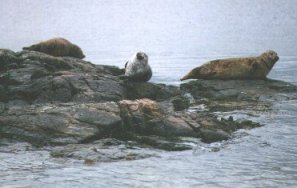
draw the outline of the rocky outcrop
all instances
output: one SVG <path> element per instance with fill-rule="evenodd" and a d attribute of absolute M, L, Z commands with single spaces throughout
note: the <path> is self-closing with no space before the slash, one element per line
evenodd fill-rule
<path fill-rule="evenodd" d="M 297 89 L 296 85 L 295 85 L 281 81 L 266 79 L 268 80 L 198 80 L 185 83 L 180 86 L 182 91 L 191 93 L 196 99 L 201 98 L 205 98 L 213 100 L 229 100 L 252 101 L 258 101 L 279 100 L 279 97 L 285 94 L 289 97 L 296 97 L 296 95 L 290 95 L 296 93 Z"/>
<path fill-rule="evenodd" d="M 297 86 L 286 82 L 268 79 L 266 80 L 200 80 L 196 80 L 181 84 L 180 89 L 186 93 L 190 93 L 194 97 L 196 102 L 200 104 L 204 104 L 208 107 L 210 111 L 225 111 L 247 109 L 261 111 L 267 111 L 273 103 L 277 101 L 288 100 L 297 98 Z"/>
<path fill-rule="evenodd" d="M 112 102 L 108 102 L 104 103 L 94 103 L 76 104 L 72 103 L 50 104 L 20 105 L 7 105 L 2 103 L 1 107 L 0 122 L 0 135 L 7 137 L 30 142 L 36 145 L 57 145 L 73 143 L 82 143 L 112 135 L 114 130 L 120 132 L 122 124 L 122 121 L 119 115 L 119 109 L 116 103 Z"/>
<path fill-rule="evenodd" d="M 7 102 L 15 100 L 20 100 L 28 104 L 50 102 L 92 102 L 113 101 L 118 100 L 124 97 L 124 90 L 116 76 L 110 74 L 106 74 L 105 69 L 99 69 L 94 65 L 88 62 L 79 59 L 67 57 L 54 57 L 42 53 L 30 51 L 24 51 L 17 53 L 2 50 L 2 56 L 0 57 L 6 60 L 1 62 L 6 70 L 1 72 L 0 81 L 2 88 L 2 95 L 0 101 Z"/>
<path fill-rule="evenodd" d="M 146 148 L 155 148 L 167 150 L 181 150 L 193 148 L 193 143 L 184 138 L 193 138 L 208 143 L 229 139 L 233 132 L 242 128 L 251 128 L 260 126 L 260 124 L 249 121 L 237 121 L 230 117 L 220 118 L 212 112 L 222 111 L 248 107 L 252 109 L 263 105 L 266 111 L 272 100 L 279 100 L 296 97 L 297 87 L 291 84 L 273 80 L 261 81 L 223 81 L 213 80 L 205 81 L 199 80 L 185 83 L 178 87 L 161 84 L 124 82 L 118 78 L 124 71 L 116 67 L 103 65 L 95 65 L 89 62 L 69 57 L 54 57 L 42 53 L 30 51 L 13 52 L 9 50 L 0 50 L 0 136 L 18 141 L 25 141 L 38 146 L 47 146 L 51 148 L 53 157 L 70 157 L 93 161 L 107 161 L 136 159 L 151 156 L 151 152 L 146 152 Z M 195 107 L 203 105 L 204 109 L 200 110 Z M 114 153 L 121 152 L 113 159 Z M 128 145 L 133 142 L 132 150 Z M 106 143 L 112 143 L 107 148 Z M 139 149 L 134 152 L 134 147 Z M 83 156 L 93 156 L 88 158 Z M 93 147 L 97 149 L 88 149 Z"/>
<path fill-rule="evenodd" d="M 74 159 L 83 160 L 86 165 L 91 165 L 98 162 L 110 162 L 122 160 L 133 160 L 146 158 L 151 157 L 158 156 L 157 151 L 149 150 L 144 147 L 139 147 L 139 144 L 133 141 L 127 142 L 116 139 L 110 138 L 103 139 L 97 140 L 91 143 L 85 144 L 69 144 L 65 146 L 61 146 L 49 147 L 51 156 L 54 157 L 72 158 Z"/>

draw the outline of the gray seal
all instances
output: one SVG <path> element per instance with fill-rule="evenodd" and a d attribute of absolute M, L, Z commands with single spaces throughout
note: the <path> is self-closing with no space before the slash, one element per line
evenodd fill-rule
<path fill-rule="evenodd" d="M 131 81 L 141 82 L 145 82 L 149 81 L 152 76 L 152 71 L 150 66 L 148 63 L 148 56 L 143 52 L 138 52 L 130 58 L 131 59 L 127 61 L 125 65 L 125 73 L 124 77 Z"/>

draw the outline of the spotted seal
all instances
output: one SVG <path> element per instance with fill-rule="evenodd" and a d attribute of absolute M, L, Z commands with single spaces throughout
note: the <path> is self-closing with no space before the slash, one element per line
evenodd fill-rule
<path fill-rule="evenodd" d="M 275 51 L 269 50 L 256 57 L 246 57 L 238 58 L 220 59 L 211 61 L 199 67 L 195 68 L 179 80 L 181 81 L 189 79 L 220 79 L 224 80 L 237 79 L 265 79 L 268 74 L 278 60 L 279 58 Z"/>

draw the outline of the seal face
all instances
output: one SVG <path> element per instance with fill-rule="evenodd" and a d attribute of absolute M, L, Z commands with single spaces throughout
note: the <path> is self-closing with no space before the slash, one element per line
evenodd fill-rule
<path fill-rule="evenodd" d="M 37 44 L 32 45 L 28 47 L 23 47 L 23 50 L 29 50 L 36 51 L 48 54 L 49 55 L 60 57 L 65 56 L 73 57 L 83 59 L 85 56 L 80 48 L 76 45 L 63 38 L 53 38 L 46 41 L 41 42 Z"/>
<path fill-rule="evenodd" d="M 276 52 L 270 50 L 265 52 L 259 56 L 255 57 L 246 57 L 238 58 L 220 59 L 211 61 L 199 67 L 195 68 L 182 78 L 180 80 L 195 79 L 221 79 L 225 80 L 232 79 L 265 79 L 268 74 L 278 60 L 279 58 Z"/>
<path fill-rule="evenodd" d="M 132 81 L 142 82 L 146 82 L 149 81 L 152 76 L 152 72 L 151 68 L 148 63 L 148 56 L 143 52 L 137 52 L 136 54 L 131 57 L 129 61 L 125 64 L 125 77 Z"/>

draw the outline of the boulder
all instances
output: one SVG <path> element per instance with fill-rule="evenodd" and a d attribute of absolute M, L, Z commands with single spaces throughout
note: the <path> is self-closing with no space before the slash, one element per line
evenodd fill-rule
<path fill-rule="evenodd" d="M 24 51 L 16 53 L 6 50 L 0 50 L 0 67 L 2 67 L 2 71 L 0 71 L 0 90 L 2 90 L 0 98 L 1 102 L 7 102 L 13 100 L 22 100 L 30 104 L 34 103 L 55 102 L 94 102 L 117 101 L 125 97 L 125 92 L 120 80 L 115 76 L 109 73 L 112 71 L 105 71 L 105 69 L 97 69 L 95 65 L 89 62 L 75 58 L 67 57 L 55 57 L 38 52 L 30 51 Z"/>
<path fill-rule="evenodd" d="M 105 103 L 101 103 L 75 104 L 71 103 L 26 105 L 6 105 L 2 103 L 3 107 L 0 116 L 0 134 L 6 137 L 21 141 L 27 141 L 35 145 L 57 145 L 73 143 L 83 143 L 92 140 L 110 136 L 113 134 L 114 130 L 120 130 L 122 126 L 122 121 L 119 115 L 119 110 L 117 106 L 114 102 L 109 102 Z"/>

